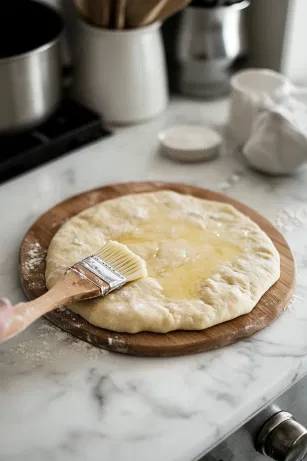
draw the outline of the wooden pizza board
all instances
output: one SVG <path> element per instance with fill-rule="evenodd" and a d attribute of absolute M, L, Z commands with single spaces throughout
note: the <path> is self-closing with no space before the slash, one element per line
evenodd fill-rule
<path fill-rule="evenodd" d="M 165 190 L 170 190 L 205 199 L 219 201 L 231 204 L 255 221 L 267 234 L 273 241 L 280 254 L 281 260 L 281 275 L 277 283 L 266 292 L 251 313 L 239 317 L 235 319 L 202 331 L 177 331 L 164 334 L 160 334 L 147 332 L 134 334 L 118 333 L 95 327 L 81 317 L 67 309 L 60 309 L 50 312 L 46 316 L 50 321 L 64 330 L 96 346 L 113 351 L 140 356 L 172 356 L 189 354 L 213 349 L 228 345 L 249 336 L 271 324 L 287 306 L 295 288 L 295 266 L 293 256 L 286 241 L 277 229 L 267 220 L 247 206 L 224 195 L 204 189 L 179 183 L 147 182 L 136 182 L 112 185 L 89 191 L 68 199 L 52 208 L 39 218 L 27 232 L 21 245 L 19 270 L 22 287 L 27 297 L 31 300 L 37 298 L 47 291 L 45 284 L 45 261 L 47 250 L 54 235 L 64 222 L 85 209 L 102 201 L 128 194 Z"/>

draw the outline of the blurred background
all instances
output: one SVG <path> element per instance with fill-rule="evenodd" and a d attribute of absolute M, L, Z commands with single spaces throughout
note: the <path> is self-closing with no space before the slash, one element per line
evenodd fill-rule
<path fill-rule="evenodd" d="M 142 123 L 162 114 L 169 106 L 170 95 L 178 93 L 188 99 L 202 101 L 220 99 L 232 94 L 231 100 L 236 102 L 233 92 L 234 73 L 247 68 L 265 69 L 261 84 L 258 77 L 248 78 L 244 85 L 248 98 L 268 99 L 285 107 L 286 103 L 280 100 L 281 96 L 291 102 L 296 94 L 295 108 L 287 107 L 288 121 L 295 116 L 298 127 L 306 126 L 307 122 L 299 114 L 304 111 L 297 104 L 306 97 L 307 71 L 307 54 L 305 50 L 305 19 L 307 15 L 307 0 L 42 0 L 38 2 L 27 0 L 12 0 L 5 4 L 1 17 L 3 24 L 14 23 L 7 37 L 5 27 L 0 28 L 0 64 L 0 149 L 6 154 L 0 165 L 0 173 L 11 174 L 63 154 L 110 133 L 114 127 Z M 241 127 L 243 120 L 248 120 L 248 110 L 245 106 L 244 113 L 232 124 Z M 239 143 L 242 147 L 248 139 L 243 139 Z M 17 20 L 15 8 L 20 8 Z"/>
<path fill-rule="evenodd" d="M 288 76 L 295 84 L 307 84 L 307 55 L 304 44 L 306 40 L 305 34 L 307 11 L 307 0 L 252 0 L 247 12 L 249 48 L 249 55 L 250 65 L 258 67 L 267 67 L 281 72 Z M 168 60 L 171 60 L 175 43 L 176 31 L 183 12 L 179 12 L 164 23 L 163 28 L 164 39 L 167 51 Z M 72 0 L 43 0 L 46 2 L 57 7 L 62 11 L 67 22 L 68 44 L 73 34 L 76 13 Z M 70 62 L 70 55 L 67 46 L 64 51 L 66 63 Z"/>

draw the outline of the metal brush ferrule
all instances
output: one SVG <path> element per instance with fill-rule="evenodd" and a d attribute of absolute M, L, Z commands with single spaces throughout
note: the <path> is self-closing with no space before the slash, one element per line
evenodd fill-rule
<path fill-rule="evenodd" d="M 109 287 L 108 293 L 123 286 L 127 281 L 127 279 L 113 268 L 113 267 L 105 263 L 102 259 L 97 256 L 90 256 L 79 262 L 78 264 L 86 269 L 108 284 L 110 288 Z"/>

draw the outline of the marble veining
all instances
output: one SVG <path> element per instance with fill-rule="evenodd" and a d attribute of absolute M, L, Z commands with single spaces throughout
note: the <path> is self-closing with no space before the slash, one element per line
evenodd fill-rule
<path fill-rule="evenodd" d="M 227 101 L 205 103 L 178 99 L 173 101 L 167 112 L 160 117 L 146 124 L 118 130 L 115 136 L 100 141 L 0 186 L 1 239 L 0 252 L 0 293 L 15 302 L 24 300 L 19 283 L 17 269 L 19 244 L 26 230 L 42 212 L 73 194 L 108 183 L 133 180 L 181 181 L 224 192 L 254 208 L 280 227 L 294 252 L 297 264 L 297 291 L 291 305 L 274 324 L 256 335 L 224 349 L 186 357 L 168 358 L 139 358 L 110 353 L 80 341 L 42 319 L 18 337 L 0 346 L 0 461 L 94 461 L 98 459 L 122 461 L 193 461 L 225 438 L 307 372 L 307 313 L 304 300 L 307 293 L 307 203 L 307 169 L 290 178 L 272 178 L 260 175 L 248 169 L 239 155 L 227 144 L 221 157 L 211 162 L 190 165 L 175 163 L 161 156 L 158 149 L 157 131 L 178 121 L 187 123 L 202 122 L 222 126 L 227 116 Z"/>

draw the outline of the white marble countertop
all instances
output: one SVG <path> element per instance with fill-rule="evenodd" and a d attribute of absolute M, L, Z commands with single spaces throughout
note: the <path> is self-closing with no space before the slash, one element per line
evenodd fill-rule
<path fill-rule="evenodd" d="M 164 115 L 144 125 L 122 129 L 112 137 L 100 141 L 0 186 L 1 243 L 0 248 L 0 293 L 15 302 L 23 300 L 17 272 L 18 249 L 24 233 L 39 215 L 57 202 L 86 189 L 113 182 L 154 179 L 185 182 L 225 192 L 249 205 L 277 224 L 285 234 L 296 256 L 297 266 L 297 294 L 289 309 L 270 327 L 253 337 L 223 349 L 187 357 L 155 359 L 129 357 L 100 350 L 78 340 L 41 320 L 20 336 L 0 346 L 0 461 L 140 461 L 193 461 L 211 448 L 307 372 L 307 312 L 304 301 L 307 290 L 307 170 L 292 178 L 272 178 L 259 175 L 247 169 L 238 156 L 230 152 L 211 162 L 191 165 L 175 163 L 162 157 L 157 150 L 157 133 L 160 128 L 179 122 L 207 122 L 219 125 L 226 121 L 227 101 L 207 103 L 175 100 Z"/>

